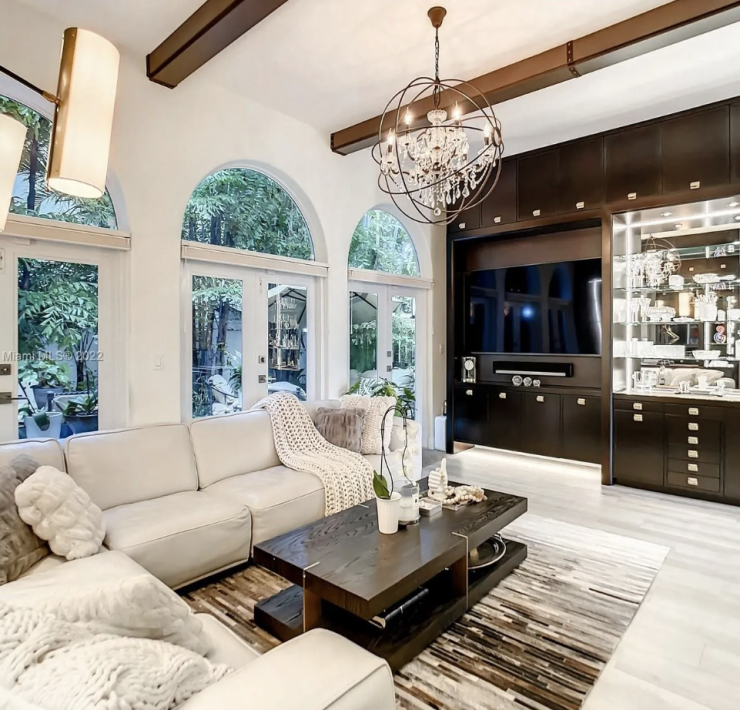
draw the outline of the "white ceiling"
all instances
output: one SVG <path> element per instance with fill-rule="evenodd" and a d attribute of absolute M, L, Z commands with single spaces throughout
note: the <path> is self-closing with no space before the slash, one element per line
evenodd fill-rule
<path fill-rule="evenodd" d="M 379 114 L 390 97 L 413 77 L 433 72 L 433 30 L 425 13 L 435 0 L 291 0 L 186 81 L 216 83 L 296 118 L 327 134 Z M 504 122 L 507 153 L 511 154 L 740 94 L 740 28 L 739 24 L 495 107 Z M 449 12 L 441 32 L 441 74 L 445 77 L 472 78 L 662 5 L 670 0 L 443 0 Z M 201 0 L 15 0 L 62 18 L 66 24 L 86 27 L 102 34 L 139 57 L 144 72 L 143 58 L 201 4 Z"/>

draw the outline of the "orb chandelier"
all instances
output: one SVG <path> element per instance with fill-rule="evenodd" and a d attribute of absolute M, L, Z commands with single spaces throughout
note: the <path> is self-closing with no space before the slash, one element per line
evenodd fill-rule
<path fill-rule="evenodd" d="M 504 147 L 502 139 L 501 124 L 485 96 L 468 82 L 455 79 L 444 80 L 439 78 L 439 29 L 447 12 L 444 7 L 433 7 L 427 12 L 435 31 L 435 77 L 417 77 L 389 100 L 381 118 L 378 141 L 373 148 L 373 156 L 380 169 L 379 186 L 405 216 L 420 223 L 445 225 L 453 222 L 461 213 L 482 203 L 495 187 L 499 178 Z M 427 110 L 426 121 L 416 119 L 413 110 Z M 384 136 L 387 117 L 392 117 L 393 125 Z"/>

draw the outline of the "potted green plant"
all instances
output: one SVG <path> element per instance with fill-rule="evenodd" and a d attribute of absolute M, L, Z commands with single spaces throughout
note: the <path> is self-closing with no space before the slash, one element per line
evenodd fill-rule
<path fill-rule="evenodd" d="M 31 388 L 35 401 L 36 406 L 40 409 L 45 409 L 48 405 L 49 396 L 55 396 L 64 392 L 71 384 L 69 373 L 65 366 L 46 357 L 41 357 L 22 361 L 19 367 L 19 379 L 22 384 Z"/>
<path fill-rule="evenodd" d="M 383 534 L 394 534 L 398 531 L 399 523 L 400 494 L 393 490 L 393 486 L 392 477 L 390 488 L 384 476 L 373 470 L 373 487 L 376 498 L 378 524 L 379 532 Z"/>
<path fill-rule="evenodd" d="M 86 433 L 98 430 L 98 399 L 96 395 L 88 392 L 81 400 L 72 400 L 68 402 L 63 411 L 65 420 L 74 434 Z"/>

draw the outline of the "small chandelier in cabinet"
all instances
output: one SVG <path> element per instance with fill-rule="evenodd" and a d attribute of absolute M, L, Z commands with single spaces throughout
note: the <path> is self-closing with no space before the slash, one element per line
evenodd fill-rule
<path fill-rule="evenodd" d="M 439 29 L 447 13 L 443 7 L 433 7 L 427 12 L 435 31 L 435 77 L 417 77 L 389 101 L 381 118 L 378 141 L 373 149 L 373 156 L 380 168 L 379 188 L 391 197 L 398 208 L 406 217 L 420 223 L 433 224 L 450 224 L 463 212 L 482 203 L 495 187 L 500 176 L 503 147 L 501 124 L 485 96 L 469 83 L 455 79 L 445 80 L 439 78 Z"/>

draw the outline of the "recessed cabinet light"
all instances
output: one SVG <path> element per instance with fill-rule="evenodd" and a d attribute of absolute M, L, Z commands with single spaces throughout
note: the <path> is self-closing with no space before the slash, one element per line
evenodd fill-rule
<path fill-rule="evenodd" d="M 672 213 L 670 212 L 662 212 L 660 216 L 665 218 L 670 217 Z"/>
<path fill-rule="evenodd" d="M 739 206 L 740 206 L 740 202 L 734 201 L 728 204 L 730 208 L 735 208 Z"/>
<path fill-rule="evenodd" d="M 682 229 L 684 225 L 682 224 L 677 224 L 673 226 L 675 226 L 675 229 Z"/>

